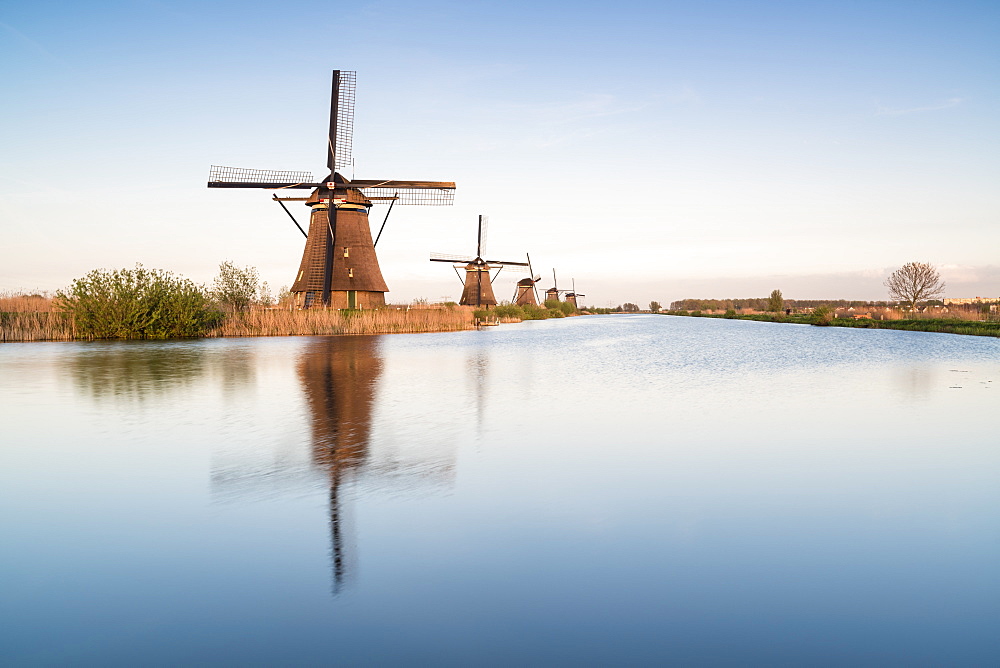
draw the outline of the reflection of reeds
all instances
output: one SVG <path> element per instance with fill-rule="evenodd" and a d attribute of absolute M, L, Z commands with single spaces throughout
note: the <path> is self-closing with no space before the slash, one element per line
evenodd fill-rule
<path fill-rule="evenodd" d="M 436 309 L 384 309 L 360 311 L 255 309 L 245 312 L 227 315 L 222 324 L 211 332 L 208 336 L 266 336 L 405 333 L 455 331 L 474 328 L 471 308 L 453 307 Z"/>

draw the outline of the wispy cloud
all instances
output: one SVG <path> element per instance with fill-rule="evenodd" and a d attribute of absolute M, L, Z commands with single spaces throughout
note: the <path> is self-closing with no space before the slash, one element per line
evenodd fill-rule
<path fill-rule="evenodd" d="M 676 103 L 695 105 L 701 104 L 703 101 L 701 94 L 696 90 L 688 85 L 684 85 L 679 91 L 669 96 L 669 101 Z"/>
<path fill-rule="evenodd" d="M 51 62 L 57 63 L 61 63 L 62 61 L 38 42 L 7 23 L 0 22 L 0 28 L 15 39 L 26 50 L 34 53 Z"/>
<path fill-rule="evenodd" d="M 876 116 L 896 116 L 940 110 L 956 107 L 963 103 L 963 98 L 953 97 L 937 104 L 925 106 L 908 108 L 894 108 L 884 106 L 876 102 Z"/>

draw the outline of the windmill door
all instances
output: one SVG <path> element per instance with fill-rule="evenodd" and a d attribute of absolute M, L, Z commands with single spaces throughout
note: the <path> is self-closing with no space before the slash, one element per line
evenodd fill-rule
<path fill-rule="evenodd" d="M 347 292 L 348 298 L 348 309 L 357 309 L 357 291 L 351 290 Z"/>

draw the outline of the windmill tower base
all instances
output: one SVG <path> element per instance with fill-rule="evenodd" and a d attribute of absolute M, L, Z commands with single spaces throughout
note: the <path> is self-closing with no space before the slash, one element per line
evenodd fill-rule
<path fill-rule="evenodd" d="M 492 287 L 490 276 L 491 267 L 485 263 L 480 265 L 475 263 L 470 263 L 465 267 L 466 277 L 462 296 L 460 300 L 460 305 L 469 305 L 481 307 L 497 306 L 497 302 Z"/>
<path fill-rule="evenodd" d="M 357 309 L 361 310 L 378 308 L 386 306 L 385 293 L 368 291 L 331 291 L 329 308 L 336 309 Z M 299 309 L 323 308 L 322 291 L 295 292 L 295 307 Z"/>
<path fill-rule="evenodd" d="M 312 208 L 309 233 L 298 274 L 291 288 L 298 308 L 371 309 L 385 306 L 385 293 L 388 289 L 380 271 L 370 231 L 367 212 L 370 202 L 356 189 L 338 188 L 332 192 L 326 188 L 316 189 L 305 203 Z M 329 301 L 325 305 L 323 285 L 328 282 Z M 337 202 L 331 214 L 331 197 Z"/>
<path fill-rule="evenodd" d="M 517 286 L 517 292 L 515 300 L 515 305 L 530 305 L 537 306 L 537 302 L 534 291 L 534 281 L 530 278 L 519 280 Z"/>

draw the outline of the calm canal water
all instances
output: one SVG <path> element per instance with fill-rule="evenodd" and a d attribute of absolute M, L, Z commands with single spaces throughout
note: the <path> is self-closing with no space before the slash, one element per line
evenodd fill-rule
<path fill-rule="evenodd" d="M 7 665 L 416 665 L 995 665 L 1000 655 L 1000 339 L 639 315 L 575 318 L 448 334 L 207 340 L 176 342 L 10 344 L 0 345 L 0 663 Z"/>

